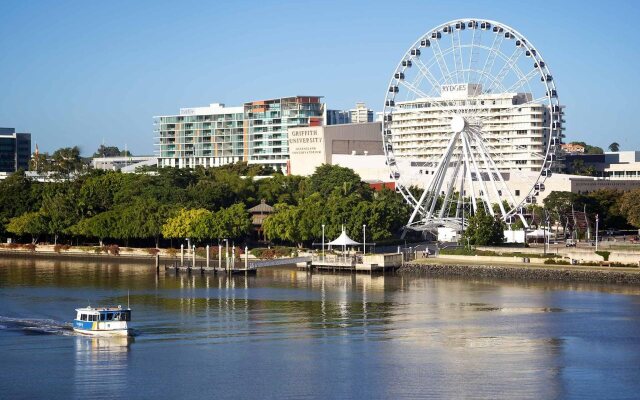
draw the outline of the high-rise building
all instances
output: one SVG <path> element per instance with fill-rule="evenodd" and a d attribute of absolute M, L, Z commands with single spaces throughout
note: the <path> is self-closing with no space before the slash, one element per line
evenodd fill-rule
<path fill-rule="evenodd" d="M 523 93 L 481 94 L 481 86 L 469 84 L 464 86 L 469 93 L 456 93 L 464 99 L 473 95 L 476 102 L 476 112 L 483 117 L 483 134 L 490 147 L 492 157 L 497 169 L 503 171 L 514 170 L 540 172 L 545 159 L 546 149 L 551 137 L 549 133 L 549 110 L 541 104 L 531 101 L 531 94 Z M 449 107 L 451 102 L 459 99 L 442 96 L 395 103 L 397 108 L 389 127 L 392 133 L 394 154 L 400 161 L 411 162 L 411 167 L 421 168 L 419 173 L 432 174 L 432 168 L 436 166 L 446 148 L 451 135 Z"/>
<path fill-rule="evenodd" d="M 367 108 L 365 103 L 358 102 L 360 103 L 356 103 L 356 108 L 349 110 L 350 118 L 350 123 L 364 123 L 373 122 L 374 118 L 374 114 L 373 110 Z"/>
<path fill-rule="evenodd" d="M 159 167 L 192 168 L 196 166 L 213 167 L 240 161 L 285 169 L 289 158 L 288 147 L 288 128 L 300 126 L 319 126 L 323 123 L 324 104 L 320 103 L 321 96 L 297 96 L 249 102 L 240 107 L 227 107 L 223 104 L 214 103 L 206 107 L 182 108 L 179 114 L 153 117 Z"/>
<path fill-rule="evenodd" d="M 351 117 L 349 111 L 345 110 L 327 110 L 326 115 L 326 125 L 336 125 L 347 124 L 351 123 Z"/>
<path fill-rule="evenodd" d="M 14 172 L 19 169 L 28 170 L 31 154 L 31 133 L 16 133 L 14 128 L 0 128 L 0 172 Z"/>
<path fill-rule="evenodd" d="M 198 166 L 210 167 L 248 160 L 248 156 L 244 131 L 244 122 L 243 107 L 227 107 L 223 104 L 215 103 L 205 107 L 181 108 L 179 114 L 154 117 L 155 133 L 159 167 L 167 167 L 192 168 Z"/>
<path fill-rule="evenodd" d="M 296 96 L 290 97 L 256 101 L 244 103 L 244 112 L 245 122 L 244 129 L 248 144 L 248 161 L 252 164 L 260 164 L 285 170 L 289 157 L 288 132 L 289 127 L 319 126 L 323 123 L 324 104 L 320 102 L 321 96 Z"/>
<path fill-rule="evenodd" d="M 335 125 L 355 123 L 368 123 L 374 121 L 374 112 L 366 107 L 365 103 L 356 103 L 356 107 L 354 109 L 346 110 L 327 110 L 326 119 L 326 125 Z"/>

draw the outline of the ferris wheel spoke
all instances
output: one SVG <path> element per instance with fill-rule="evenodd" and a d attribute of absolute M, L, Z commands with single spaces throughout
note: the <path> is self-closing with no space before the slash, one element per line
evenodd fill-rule
<path fill-rule="evenodd" d="M 428 95 L 420 90 L 420 89 L 416 87 L 411 83 L 410 83 L 403 80 L 398 82 L 400 83 L 400 84 L 410 90 L 421 98 L 428 98 Z"/>
<path fill-rule="evenodd" d="M 477 29 L 473 29 L 469 54 L 468 68 L 466 78 L 466 82 L 470 82 L 471 76 L 470 74 L 471 72 L 473 61 L 474 52 L 476 49 L 476 41 L 475 43 L 476 35 L 477 31 L 478 33 L 479 40 L 481 40 L 481 30 Z M 464 69 L 464 64 L 462 66 Z M 460 45 L 461 47 L 462 49 L 462 45 Z M 463 75 L 464 77 L 464 73 L 463 71 Z"/>
<path fill-rule="evenodd" d="M 432 87 L 429 98 L 434 96 L 434 91 L 440 89 L 441 84 L 426 65 L 418 58 L 414 58 L 414 63 L 423 76 L 423 77 L 427 79 Z"/>
<path fill-rule="evenodd" d="M 436 59 L 442 74 L 443 78 L 450 76 L 450 72 L 440 45 L 438 39 L 433 42 L 435 45 L 430 47 L 433 49 L 434 55 Z M 443 80 L 443 84 L 447 83 L 447 81 Z M 436 49 L 437 46 L 437 51 Z M 445 72 L 446 69 L 446 74 Z"/>
<path fill-rule="evenodd" d="M 494 37 L 492 44 L 488 51 L 487 57 L 483 66 L 482 71 L 480 78 L 482 84 L 484 81 L 484 77 L 492 71 L 495 64 L 495 60 L 500 52 L 499 50 L 501 46 L 504 39 L 504 36 L 498 33 Z"/>
<path fill-rule="evenodd" d="M 454 64 L 454 68 L 456 83 L 460 83 L 460 73 L 463 68 L 463 65 L 458 65 L 462 63 L 462 55 L 460 45 L 460 30 L 455 29 L 451 35 L 452 51 Z M 464 74 L 463 79 L 464 81 Z"/>
<path fill-rule="evenodd" d="M 538 76 L 539 73 L 537 69 L 534 69 L 527 74 L 523 76 L 516 82 L 506 90 L 507 93 L 511 93 L 529 83 L 529 82 L 533 77 Z"/>
<path fill-rule="evenodd" d="M 516 48 L 507 61 L 502 67 L 499 72 L 496 76 L 496 81 L 501 82 L 505 78 L 509 71 L 516 70 L 516 64 L 518 60 L 523 52 L 520 48 Z M 493 85 L 487 89 L 487 93 L 491 93 L 494 88 L 498 89 Z"/>

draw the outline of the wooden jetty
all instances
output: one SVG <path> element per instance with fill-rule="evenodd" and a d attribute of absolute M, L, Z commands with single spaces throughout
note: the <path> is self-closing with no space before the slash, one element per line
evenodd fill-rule
<path fill-rule="evenodd" d="M 399 253 L 389 253 L 385 254 L 353 255 L 344 254 L 338 255 L 313 256 L 310 262 L 306 265 L 300 265 L 300 268 L 311 270 L 326 270 L 336 272 L 381 272 L 392 271 L 400 267 L 403 263 L 403 254 Z"/>
<path fill-rule="evenodd" d="M 295 257 L 293 258 L 285 258 L 265 260 L 243 260 L 228 264 L 224 263 L 214 262 L 207 267 L 205 262 L 197 263 L 186 263 L 182 264 L 178 261 L 171 264 L 165 264 L 163 269 L 167 272 L 184 273 L 198 273 L 203 274 L 207 273 L 222 274 L 255 274 L 259 268 L 270 267 L 274 266 L 307 263 L 311 263 L 311 257 Z M 156 259 L 156 266 L 160 271 L 159 259 Z"/>

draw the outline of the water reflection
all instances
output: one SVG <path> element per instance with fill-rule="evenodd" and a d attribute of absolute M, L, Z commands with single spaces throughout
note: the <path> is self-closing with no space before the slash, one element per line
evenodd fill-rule
<path fill-rule="evenodd" d="M 215 391 L 235 398 L 254 397 L 267 393 L 272 397 L 292 398 L 308 396 L 330 398 L 352 397 L 391 398 L 443 397 L 448 398 L 566 398 L 588 393 L 594 379 L 602 389 L 593 396 L 615 388 L 609 382 L 640 390 L 638 370 L 631 367 L 640 363 L 640 345 L 635 338 L 640 328 L 640 289 L 630 286 L 496 281 L 492 280 L 434 279 L 413 276 L 310 273 L 292 268 L 263 269 L 254 276 L 226 276 L 156 273 L 152 266 L 129 264 L 81 264 L 53 262 L 14 261 L 6 268 L 0 268 L 0 315 L 66 320 L 73 309 L 90 297 L 100 304 L 126 304 L 126 293 L 129 289 L 134 312 L 132 325 L 141 335 L 136 338 L 134 357 L 128 351 L 130 343 L 121 339 L 54 336 L 52 340 L 73 340 L 74 350 L 51 349 L 73 357 L 74 383 L 64 382 L 82 397 L 121 397 L 141 382 L 150 382 L 163 395 L 170 385 L 161 378 L 188 370 L 214 371 L 205 381 L 185 372 L 181 377 L 192 398 Z M 258 377 L 250 385 L 236 384 L 247 374 Z M 37 344 L 41 339 L 21 335 Z M 151 368 L 158 372 L 150 375 L 143 372 Z M 49 315 L 55 308 L 62 315 Z"/>
<path fill-rule="evenodd" d="M 121 398 L 129 389 L 127 369 L 129 348 L 134 339 L 130 337 L 96 337 L 76 336 L 75 341 L 75 361 L 74 390 L 76 398 L 93 398 L 98 399 Z"/>

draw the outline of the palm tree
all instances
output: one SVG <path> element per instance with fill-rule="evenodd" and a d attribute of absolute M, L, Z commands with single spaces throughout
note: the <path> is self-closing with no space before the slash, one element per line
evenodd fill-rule
<path fill-rule="evenodd" d="M 620 147 L 618 143 L 616 142 L 612 142 L 608 147 L 608 149 L 612 152 L 618 152 Z"/>

